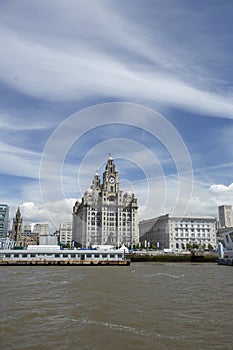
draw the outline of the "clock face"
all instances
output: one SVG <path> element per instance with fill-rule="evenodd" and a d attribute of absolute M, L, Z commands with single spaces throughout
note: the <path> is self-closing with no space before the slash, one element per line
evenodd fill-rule
<path fill-rule="evenodd" d="M 115 177 L 113 176 L 109 176 L 109 179 L 108 180 L 110 184 L 114 184 L 115 182 Z"/>

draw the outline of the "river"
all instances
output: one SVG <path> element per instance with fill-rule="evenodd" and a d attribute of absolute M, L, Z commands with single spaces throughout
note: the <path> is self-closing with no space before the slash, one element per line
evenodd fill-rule
<path fill-rule="evenodd" d="M 132 263 L 129 267 L 107 266 L 31 266 L 1 267 L 0 281 L 1 289 L 1 331 L 0 348 L 4 350 L 45 350 L 49 349 L 64 350 L 116 350 L 120 349 L 139 350 L 162 350 L 167 349 L 176 350 L 229 350 L 233 349 L 232 315 L 233 267 L 219 266 L 214 263 L 195 264 L 185 263 Z"/>

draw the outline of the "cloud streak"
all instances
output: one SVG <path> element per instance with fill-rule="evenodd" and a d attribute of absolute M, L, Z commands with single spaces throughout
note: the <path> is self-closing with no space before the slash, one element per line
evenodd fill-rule
<path fill-rule="evenodd" d="M 6 25 L 1 27 L 1 39 L 3 51 L 0 60 L 2 68 L 0 78 L 13 88 L 33 97 L 47 99 L 53 101 L 69 101 L 91 97 L 112 96 L 118 99 L 136 99 L 151 100 L 163 105 L 169 105 L 192 111 L 199 114 L 208 114 L 216 116 L 233 117 L 233 111 L 232 94 L 227 94 L 223 91 L 213 92 L 209 84 L 198 84 L 196 79 L 194 84 L 193 75 L 189 67 L 190 62 L 183 62 L 183 70 L 178 69 L 182 66 L 179 55 L 169 53 L 173 44 L 171 40 L 162 47 L 159 37 L 153 47 L 147 38 L 146 33 L 140 32 L 140 26 L 131 20 L 127 22 L 121 14 L 100 2 L 92 11 L 78 2 L 77 9 L 77 23 L 82 20 L 82 14 L 86 14 L 88 23 L 93 23 L 85 36 L 78 24 L 73 28 L 74 22 L 70 30 L 67 22 L 65 23 L 64 36 L 58 37 L 50 33 L 50 38 L 40 37 L 36 32 L 27 34 L 25 29 L 18 32 Z M 64 9 L 60 2 L 57 11 Z M 69 50 L 66 49 L 66 38 L 68 38 Z M 97 21 L 95 11 L 101 15 Z M 109 51 L 104 49 L 109 45 Z M 200 78 L 204 75 L 202 71 Z"/>

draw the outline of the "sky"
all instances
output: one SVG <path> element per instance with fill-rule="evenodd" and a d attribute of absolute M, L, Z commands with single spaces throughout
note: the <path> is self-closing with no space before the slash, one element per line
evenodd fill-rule
<path fill-rule="evenodd" d="M 72 0 L 9 0 L 0 2 L 0 37 L 1 43 L 0 68 L 0 147 L 1 151 L 0 174 L 0 202 L 9 205 L 11 221 L 19 205 L 25 224 L 48 222 L 52 231 L 59 227 L 60 222 L 72 221 L 72 207 L 90 186 L 96 171 L 101 177 L 110 152 L 119 173 L 120 189 L 133 191 L 138 199 L 140 220 L 165 214 L 217 216 L 219 204 L 233 204 L 233 70 L 232 66 L 233 44 L 233 26 L 232 22 L 233 4 L 232 0 L 117 0 L 76 1 Z"/>

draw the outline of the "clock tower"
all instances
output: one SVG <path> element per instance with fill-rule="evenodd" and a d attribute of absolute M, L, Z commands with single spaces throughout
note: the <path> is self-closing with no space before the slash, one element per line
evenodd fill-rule
<path fill-rule="evenodd" d="M 103 174 L 103 180 L 102 189 L 105 194 L 107 197 L 114 196 L 118 193 L 119 189 L 119 184 L 118 171 L 116 171 L 116 169 L 114 161 L 110 153 L 109 156 L 105 169 L 105 171 Z"/>

